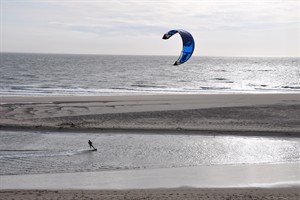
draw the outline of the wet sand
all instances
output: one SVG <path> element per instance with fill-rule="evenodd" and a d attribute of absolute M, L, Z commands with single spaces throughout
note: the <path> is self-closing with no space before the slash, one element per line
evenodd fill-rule
<path fill-rule="evenodd" d="M 254 133 L 261 132 L 279 132 L 286 135 L 298 135 L 300 131 L 300 94 L 202 94 L 200 95 L 155 95 L 133 96 L 79 97 L 1 97 L 0 102 L 0 125 L 2 129 L 5 128 L 60 129 L 66 130 L 70 129 L 77 130 L 107 129 L 118 130 L 130 129 L 135 130 L 145 130 L 149 129 L 162 130 L 173 130 L 234 132 L 250 132 Z"/>

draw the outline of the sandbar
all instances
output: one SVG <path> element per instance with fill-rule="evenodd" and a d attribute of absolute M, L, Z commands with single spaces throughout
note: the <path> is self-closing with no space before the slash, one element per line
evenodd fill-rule
<path fill-rule="evenodd" d="M 0 128 L 10 128 L 55 129 L 66 130 L 70 129 L 77 130 L 107 129 L 120 130 L 128 129 L 137 130 L 151 130 L 198 131 L 198 133 L 205 131 L 232 132 L 250 132 L 255 133 L 259 132 L 280 133 L 284 135 L 299 135 L 300 125 L 300 94 L 215 94 L 181 95 L 146 95 L 124 96 L 83 96 L 51 97 L 0 97 Z"/>

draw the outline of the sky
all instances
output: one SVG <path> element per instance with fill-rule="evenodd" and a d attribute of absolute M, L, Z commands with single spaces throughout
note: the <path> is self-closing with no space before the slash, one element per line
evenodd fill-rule
<path fill-rule="evenodd" d="M 1 0 L 1 13 L 0 52 L 7 52 L 97 54 L 148 55 L 179 55 L 182 48 L 182 43 L 178 33 L 168 40 L 161 40 L 163 34 L 172 29 L 183 29 L 188 31 L 193 35 L 196 45 L 194 56 L 245 56 L 300 57 L 300 0 L 171 0 L 32 0 Z"/>

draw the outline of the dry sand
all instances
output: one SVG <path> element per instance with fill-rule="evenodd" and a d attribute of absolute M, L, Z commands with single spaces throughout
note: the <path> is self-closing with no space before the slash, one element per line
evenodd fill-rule
<path fill-rule="evenodd" d="M 242 187 L 246 188 L 253 187 L 262 187 L 266 188 L 275 187 L 300 187 L 300 163 L 291 163 L 269 164 L 251 164 L 229 165 L 210 165 L 168 168 L 146 169 L 114 170 L 88 172 L 70 173 L 37 174 L 25 175 L 1 175 L 0 186 L 1 190 L 24 190 L 22 189 L 31 190 L 37 189 L 40 190 L 75 190 L 79 189 L 94 190 L 110 190 L 117 189 L 121 190 L 134 189 L 178 188 L 182 187 L 205 188 L 231 188 Z"/>
<path fill-rule="evenodd" d="M 1 97 L 0 102 L 0 124 L 1 128 L 6 128 L 10 127 L 17 128 L 43 128 L 66 129 L 145 129 L 172 130 L 223 131 L 278 132 L 289 134 L 296 134 L 300 132 L 300 94 L 202 94 L 200 95 L 160 95 L 126 96 L 88 97 Z"/>
<path fill-rule="evenodd" d="M 86 200 L 99 199 L 104 200 L 125 199 L 129 200 L 146 199 L 150 200 L 153 199 L 162 199 L 169 200 L 167 199 L 188 200 L 194 199 L 201 200 L 299 200 L 300 196 L 299 188 L 279 188 L 273 189 L 253 188 L 209 189 L 183 188 L 175 188 L 173 189 L 159 189 L 137 190 L 18 190 L 20 191 L 10 190 L 0 191 L 0 199 L 11 200 L 26 200 L 31 199 L 40 200 L 49 199 L 54 200 L 58 199 L 71 200 L 79 199 Z"/>

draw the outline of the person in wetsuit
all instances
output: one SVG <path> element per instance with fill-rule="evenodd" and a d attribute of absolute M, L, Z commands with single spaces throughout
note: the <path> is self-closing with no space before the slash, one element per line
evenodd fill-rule
<path fill-rule="evenodd" d="M 95 151 L 95 147 L 93 146 L 91 141 L 89 140 L 88 143 L 91 150 L 92 147 Z"/>

